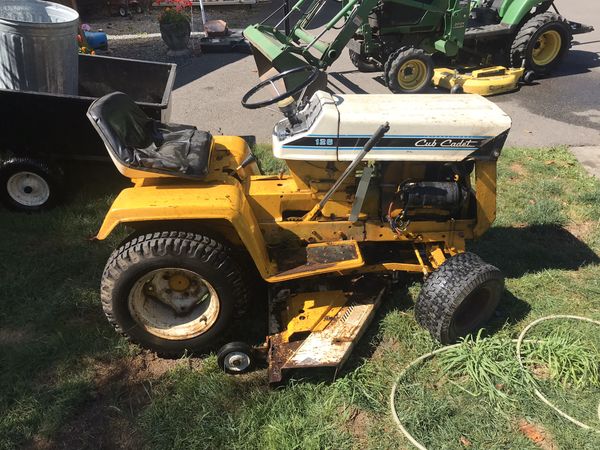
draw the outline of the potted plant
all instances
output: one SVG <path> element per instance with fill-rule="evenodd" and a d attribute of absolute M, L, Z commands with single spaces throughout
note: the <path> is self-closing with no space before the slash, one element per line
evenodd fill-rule
<path fill-rule="evenodd" d="M 191 0 L 161 0 L 156 3 L 167 2 L 172 6 L 167 6 L 159 16 L 159 21 L 161 36 L 163 40 L 169 49 L 168 55 L 172 56 L 181 56 L 188 55 L 190 52 L 188 45 L 191 33 L 190 16 L 185 9 L 192 6 Z"/>

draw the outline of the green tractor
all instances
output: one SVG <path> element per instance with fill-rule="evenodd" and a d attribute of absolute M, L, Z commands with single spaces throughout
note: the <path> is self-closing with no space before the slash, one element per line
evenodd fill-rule
<path fill-rule="evenodd" d="M 454 67 L 484 67 L 494 65 L 505 65 L 511 67 L 525 67 L 529 76 L 548 74 L 557 66 L 570 47 L 573 34 L 593 31 L 592 27 L 568 21 L 559 14 L 553 0 L 342 0 L 340 10 L 316 35 L 308 32 L 310 25 L 328 0 L 299 0 L 276 26 L 265 24 L 279 9 L 261 23 L 246 28 L 244 35 L 251 44 L 260 76 L 270 75 L 307 64 L 325 71 L 340 55 L 344 47 L 348 46 L 351 60 L 360 71 L 383 71 L 385 82 L 391 91 L 397 93 L 419 93 L 430 85 L 435 67 L 442 64 Z M 278 29 L 293 14 L 300 14 L 300 19 L 285 33 Z"/>

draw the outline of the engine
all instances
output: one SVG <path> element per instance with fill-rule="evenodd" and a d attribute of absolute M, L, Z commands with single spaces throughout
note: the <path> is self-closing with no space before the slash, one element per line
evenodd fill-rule
<path fill-rule="evenodd" d="M 410 222 L 423 220 L 444 221 L 451 219 L 462 219 L 474 214 L 475 208 L 474 193 L 470 185 L 470 175 L 473 169 L 472 161 L 452 164 L 386 163 L 382 171 L 380 183 L 380 208 L 384 220 L 388 222 L 395 232 L 400 233 L 407 227 Z"/>

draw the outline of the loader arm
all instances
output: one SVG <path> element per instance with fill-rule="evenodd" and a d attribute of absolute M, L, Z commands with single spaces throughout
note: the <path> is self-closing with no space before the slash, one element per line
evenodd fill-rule
<path fill-rule="evenodd" d="M 318 10 L 322 0 L 315 0 L 306 9 L 307 13 L 302 16 L 287 35 L 278 30 L 277 26 L 272 26 L 261 23 L 249 26 L 244 30 L 244 36 L 251 45 L 260 76 L 274 69 L 280 72 L 303 65 L 311 65 L 325 70 L 339 57 L 343 49 L 359 27 L 368 22 L 368 16 L 379 0 L 350 0 L 344 4 L 338 13 L 315 35 L 307 30 L 311 21 L 316 16 L 311 11 Z M 330 42 L 325 42 L 321 39 L 326 32 L 333 29 L 341 19 L 345 17 L 345 23 L 338 31 L 336 37 Z M 299 11 L 306 0 L 299 0 L 290 11 Z M 286 84 L 295 82 L 286 80 Z"/>

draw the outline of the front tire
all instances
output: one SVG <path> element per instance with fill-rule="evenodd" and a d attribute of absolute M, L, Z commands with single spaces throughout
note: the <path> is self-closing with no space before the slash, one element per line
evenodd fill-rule
<path fill-rule="evenodd" d="M 188 352 L 198 352 L 208 350 L 221 340 L 232 320 L 235 310 L 243 308 L 247 295 L 240 269 L 225 246 L 211 238 L 193 233 L 168 231 L 141 235 L 129 241 L 113 252 L 104 270 L 101 285 L 101 300 L 106 317 L 115 329 L 131 341 L 165 356 L 180 356 Z"/>
<path fill-rule="evenodd" d="M 423 50 L 412 47 L 398 49 L 390 55 L 385 65 L 384 72 L 385 80 L 388 87 L 393 93 L 408 93 L 413 94 L 423 92 L 431 85 L 434 69 L 434 65 L 432 57 Z"/>
<path fill-rule="evenodd" d="M 418 323 L 429 331 L 433 338 L 444 344 L 450 344 L 462 337 L 481 328 L 492 316 L 501 298 L 504 288 L 504 278 L 499 269 L 485 262 L 476 255 L 468 252 L 453 256 L 445 261 L 442 265 L 427 278 L 423 285 L 415 307 L 415 316 Z"/>
<path fill-rule="evenodd" d="M 381 69 L 380 65 L 376 63 L 369 62 L 360 54 L 349 48 L 349 56 L 352 63 L 360 72 L 366 72 L 364 73 L 375 72 L 382 70 Z"/>
<path fill-rule="evenodd" d="M 571 45 L 572 35 L 568 24 L 562 16 L 552 12 L 546 12 L 530 18 L 518 32 L 511 46 L 511 63 L 513 67 L 521 67 L 524 60 L 526 69 L 535 71 L 535 73 L 544 75 L 550 73 L 562 60 Z"/>

